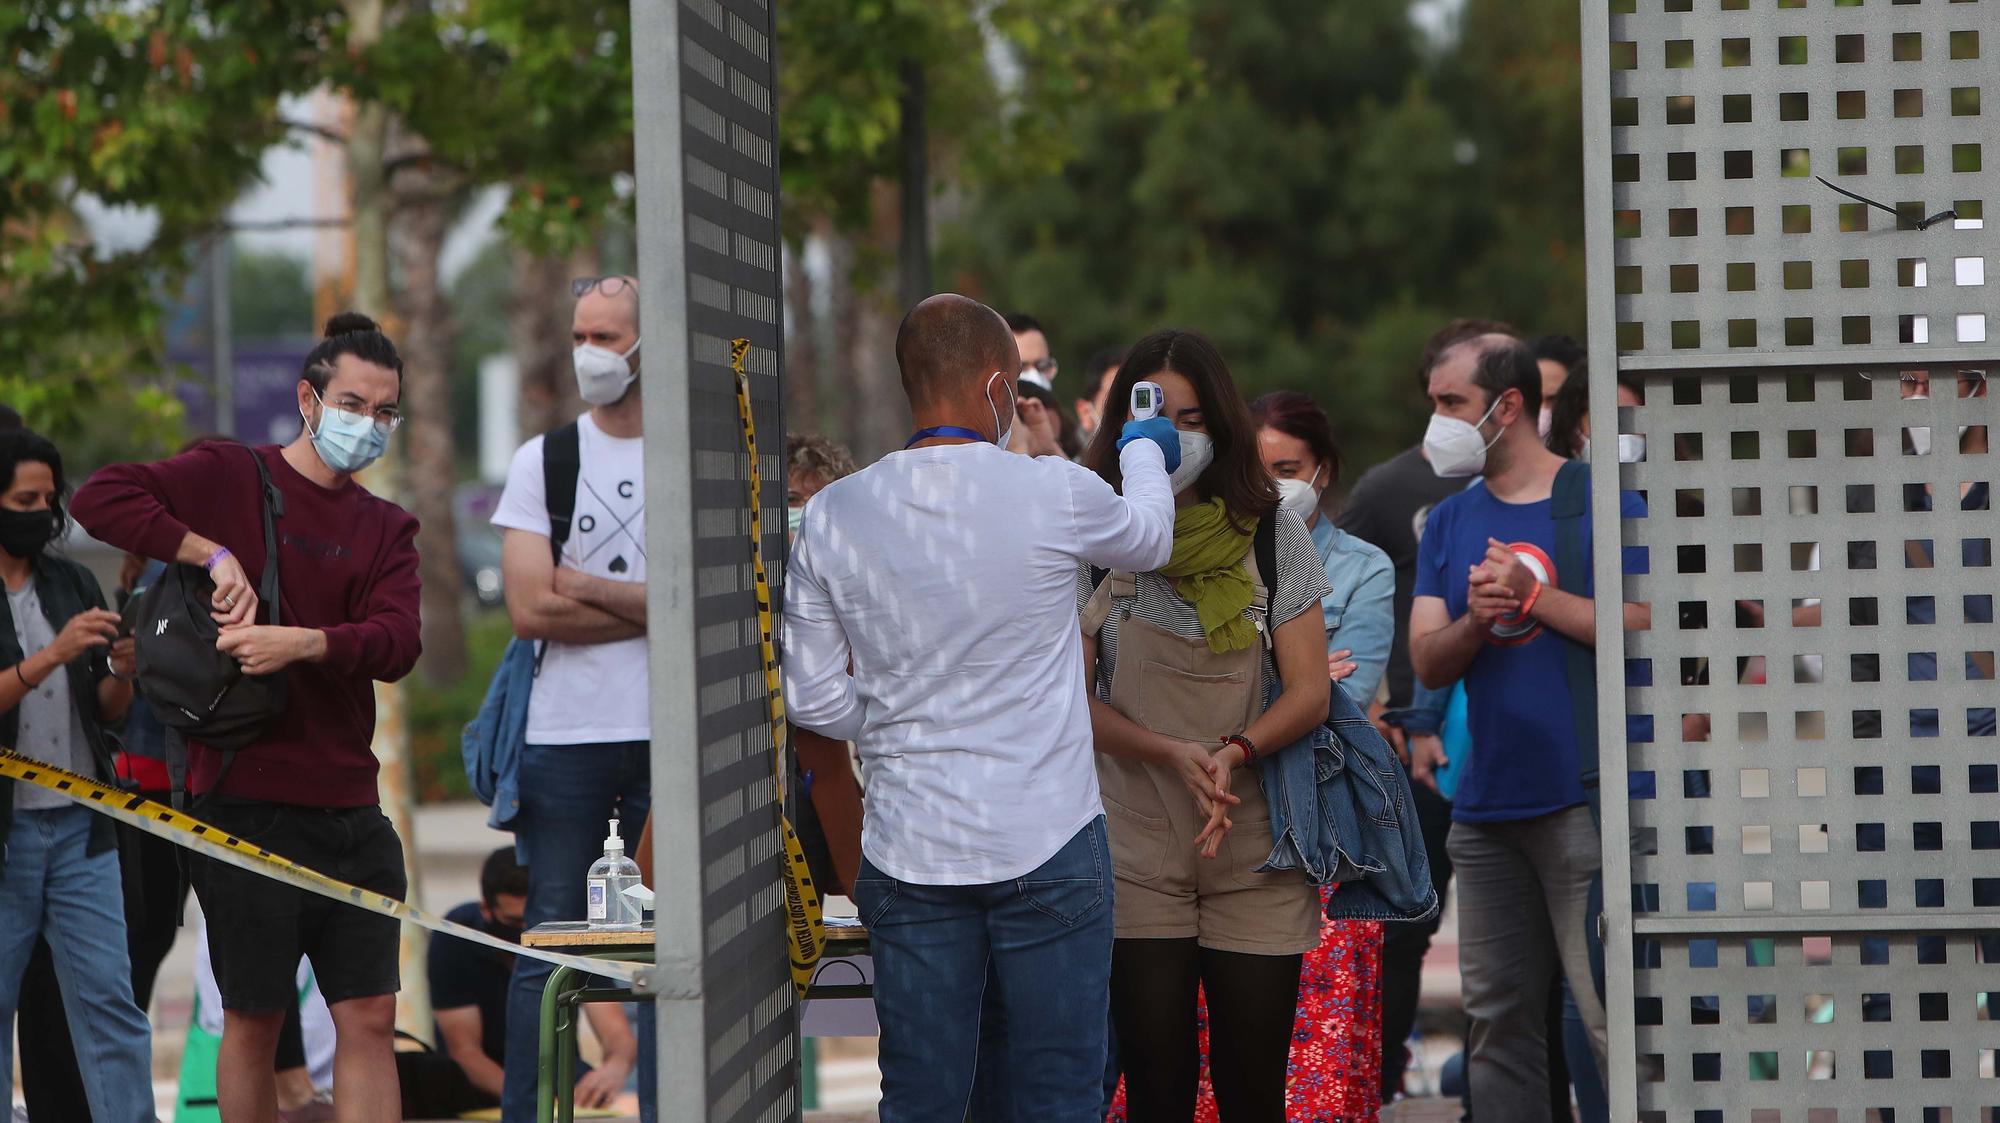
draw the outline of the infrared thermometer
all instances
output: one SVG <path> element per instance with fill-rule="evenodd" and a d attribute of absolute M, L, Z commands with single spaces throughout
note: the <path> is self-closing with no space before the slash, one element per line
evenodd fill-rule
<path fill-rule="evenodd" d="M 1163 390 L 1158 383 L 1147 381 L 1139 381 L 1134 384 L 1131 391 L 1130 406 L 1130 418 L 1135 421 L 1148 420 L 1159 416 L 1163 407 Z"/>

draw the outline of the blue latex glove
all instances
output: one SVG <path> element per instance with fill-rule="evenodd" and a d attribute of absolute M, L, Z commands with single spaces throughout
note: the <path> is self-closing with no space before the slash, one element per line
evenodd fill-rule
<path fill-rule="evenodd" d="M 1164 454 L 1166 471 L 1170 474 L 1178 468 L 1181 460 L 1178 433 L 1172 421 L 1161 416 L 1148 419 L 1128 421 L 1123 428 L 1116 447 L 1121 451 L 1127 444 L 1137 440 L 1151 440 L 1159 446 Z"/>

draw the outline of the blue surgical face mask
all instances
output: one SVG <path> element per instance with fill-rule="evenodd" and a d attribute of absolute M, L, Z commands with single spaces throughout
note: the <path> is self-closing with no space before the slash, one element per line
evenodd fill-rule
<path fill-rule="evenodd" d="M 308 432 L 317 453 L 328 468 L 340 474 L 351 475 L 360 472 L 381 457 L 386 449 L 390 430 L 375 422 L 371 417 L 326 405 L 316 390 L 313 395 L 322 407 L 321 424 L 317 432 L 312 430 L 308 418 Z"/>

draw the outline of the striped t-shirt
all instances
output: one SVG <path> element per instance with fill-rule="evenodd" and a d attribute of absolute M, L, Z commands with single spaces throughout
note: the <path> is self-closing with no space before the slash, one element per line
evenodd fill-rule
<path fill-rule="evenodd" d="M 1318 607 L 1330 590 L 1323 564 L 1309 530 L 1298 516 L 1282 509 L 1276 512 L 1275 549 L 1277 576 L 1263 575 L 1271 587 L 1270 625 L 1274 630 L 1307 610 Z M 1201 639 L 1205 634 L 1194 607 L 1175 592 L 1171 579 L 1151 571 L 1136 575 L 1136 595 L 1128 605 L 1114 604 L 1099 634 L 1095 687 L 1097 698 L 1109 704 L 1116 661 L 1119 621 L 1129 606 L 1130 613 L 1157 627 L 1189 640 Z M 1076 590 L 1079 613 L 1093 594 L 1091 568 L 1079 566 Z M 1263 657 L 1265 682 L 1278 682 L 1275 660 L 1267 647 Z M 1256 623 L 1254 607 L 1245 610 L 1245 617 Z"/>

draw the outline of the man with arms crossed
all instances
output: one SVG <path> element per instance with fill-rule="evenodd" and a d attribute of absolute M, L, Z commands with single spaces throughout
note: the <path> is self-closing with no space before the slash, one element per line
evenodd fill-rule
<path fill-rule="evenodd" d="M 635 847 L 650 805 L 648 657 L 645 635 L 645 535 L 639 306 L 636 280 L 614 275 L 574 282 L 573 360 L 580 398 L 592 408 L 573 423 L 528 441 L 517 451 L 492 522 L 504 531 L 502 566 L 508 611 L 517 637 L 542 643 L 542 661 L 531 694 L 519 772 L 520 805 L 513 821 L 518 859 L 530 870 L 523 926 L 585 919 L 587 870 L 600 854 L 607 820 L 618 817 L 627 848 Z M 508 1005 L 503 1114 L 510 1123 L 530 1120 L 536 1107 L 539 1011 L 550 964 L 518 958 Z M 650 1120 L 653 1107 L 650 1003 L 639 1005 L 641 1114 Z M 548 490 L 566 488 L 557 464 L 569 463 L 566 496 Z M 569 509 L 567 526 L 550 513 Z"/>

